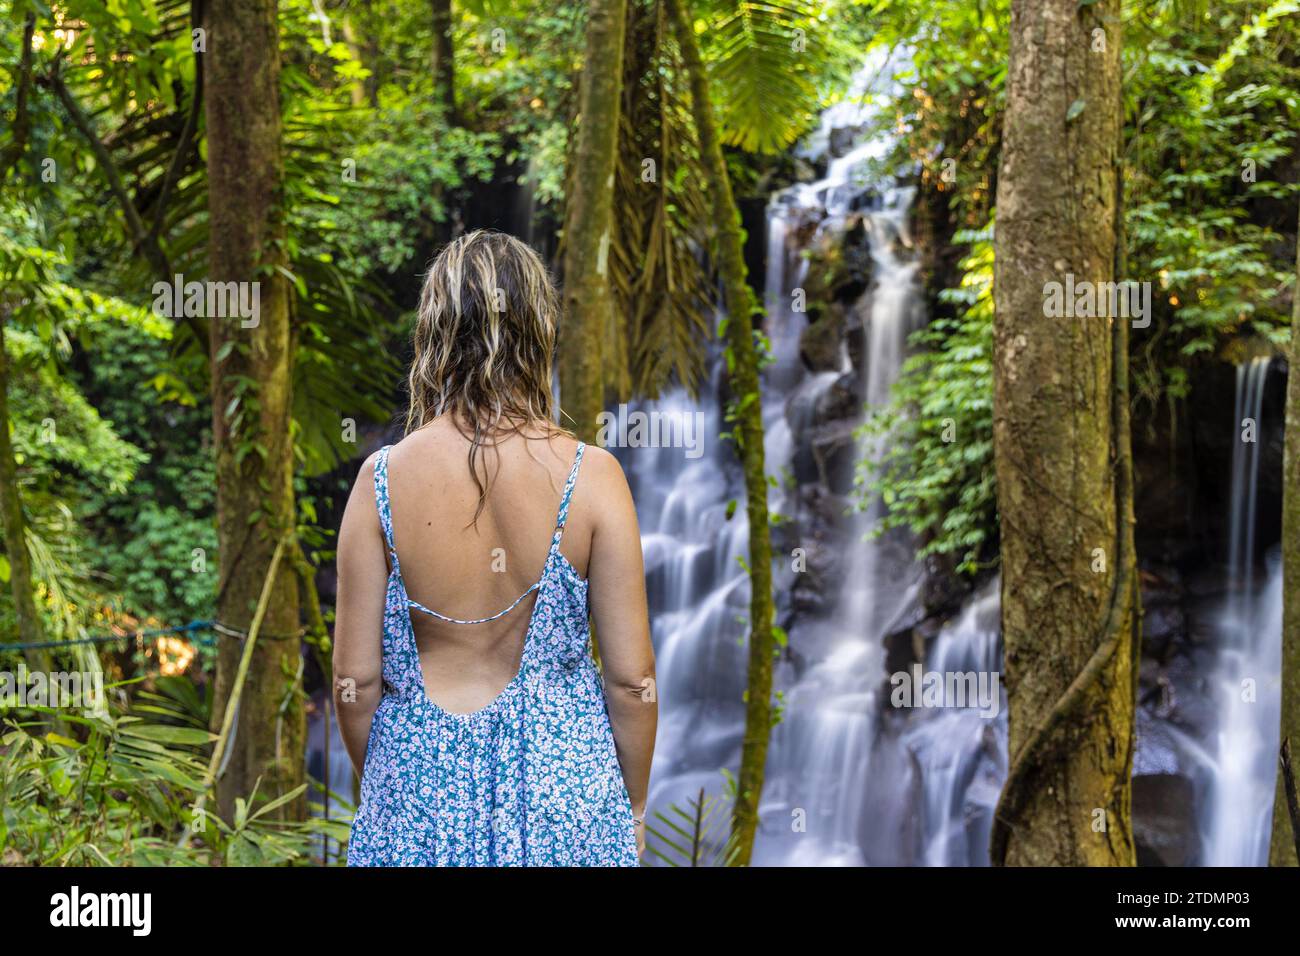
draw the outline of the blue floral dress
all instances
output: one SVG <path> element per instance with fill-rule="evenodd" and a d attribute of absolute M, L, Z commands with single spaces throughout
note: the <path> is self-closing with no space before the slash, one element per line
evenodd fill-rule
<path fill-rule="evenodd" d="M 589 652 L 587 584 L 560 551 L 559 547 L 585 445 L 579 445 L 562 497 L 550 550 L 540 579 L 503 612 L 473 622 L 447 618 L 408 598 L 394 547 L 388 489 L 388 446 L 380 450 L 375 469 L 375 497 L 392 567 L 388 580 L 383 635 L 384 694 L 373 719 L 364 766 L 360 805 L 352 825 L 348 857 L 349 866 L 634 866 L 638 864 L 630 802 L 616 754 L 601 682 Z M 509 613 L 534 590 L 538 595 L 526 633 L 519 672 L 493 702 L 469 715 L 446 712 L 426 695 L 410 615 L 412 608 L 457 624 L 485 623 Z"/>

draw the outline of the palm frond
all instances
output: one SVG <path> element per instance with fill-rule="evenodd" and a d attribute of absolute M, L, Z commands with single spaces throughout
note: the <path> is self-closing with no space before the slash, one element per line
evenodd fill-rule
<path fill-rule="evenodd" d="M 808 0 L 713 0 L 699 5 L 696 28 L 708 66 L 723 143 L 756 153 L 774 153 L 794 144 L 813 124 L 819 105 L 817 82 L 820 59 L 827 55 L 829 31 L 817 22 L 818 5 Z"/>
<path fill-rule="evenodd" d="M 703 252 L 707 242 L 708 204 L 702 190 L 704 179 L 689 110 L 689 97 L 661 4 L 653 0 L 632 0 L 629 10 L 615 193 L 616 229 L 611 243 L 610 276 L 622 326 L 611 329 L 609 339 L 619 344 L 612 384 L 620 397 L 653 397 L 674 381 L 694 393 L 703 377 L 709 326 L 711 274 Z"/>
<path fill-rule="evenodd" d="M 698 795 L 689 799 L 685 807 L 671 803 L 667 814 L 655 812 L 654 817 L 660 823 L 656 826 L 646 823 L 647 839 L 647 852 L 672 867 L 732 866 L 740 847 L 729 824 L 729 815 L 724 813 L 721 825 L 726 828 L 726 836 L 719 840 L 714 832 L 718 825 L 717 817 L 719 808 L 725 809 L 723 801 L 708 795 L 702 787 Z"/>

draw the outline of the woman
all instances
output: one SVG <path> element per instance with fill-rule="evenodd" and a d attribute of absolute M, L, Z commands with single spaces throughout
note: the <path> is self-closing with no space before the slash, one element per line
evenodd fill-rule
<path fill-rule="evenodd" d="M 637 865 L 658 710 L 639 535 L 632 498 L 618 462 L 601 448 L 587 447 L 553 424 L 551 380 L 559 300 L 535 252 L 511 237 L 480 231 L 456 239 L 437 257 L 425 281 L 415 332 L 407 435 L 367 459 L 350 496 L 339 534 L 339 579 L 334 659 L 336 709 L 345 746 L 362 779 L 361 802 L 352 827 L 349 865 Z M 589 613 L 598 639 L 603 675 L 597 673 L 589 647 Z"/>

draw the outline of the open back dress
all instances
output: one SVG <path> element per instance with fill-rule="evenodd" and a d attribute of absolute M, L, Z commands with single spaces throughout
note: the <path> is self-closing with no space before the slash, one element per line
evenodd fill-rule
<path fill-rule="evenodd" d="M 638 865 L 631 805 L 618 761 L 601 682 L 589 650 L 587 583 L 559 549 L 585 446 L 580 444 L 563 490 L 551 545 L 540 579 L 503 612 L 477 620 L 451 619 L 408 598 L 394 542 L 388 487 L 388 446 L 380 450 L 374 475 L 377 506 L 391 564 L 387 585 L 382 642 L 384 692 L 373 719 L 364 764 L 360 804 L 352 825 L 348 856 L 349 866 L 633 866 Z M 412 609 L 454 624 L 472 626 L 508 615 L 534 590 L 537 596 L 525 635 L 519 672 L 490 704 L 469 714 L 444 711 L 426 693 L 411 618 Z"/>

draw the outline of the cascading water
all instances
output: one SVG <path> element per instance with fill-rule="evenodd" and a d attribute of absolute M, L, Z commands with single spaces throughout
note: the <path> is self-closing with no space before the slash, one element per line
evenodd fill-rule
<path fill-rule="evenodd" d="M 947 707 L 916 712 L 901 741 L 911 756 L 919 783 L 921 814 L 921 862 L 928 866 L 987 865 L 993 811 L 1006 774 L 1007 730 L 1005 691 L 1000 689 L 986 709 L 970 701 L 965 707 Z M 938 634 L 925 658 L 925 670 L 940 674 L 1001 674 L 999 581 L 995 578 L 982 588 L 955 619 Z"/>
<path fill-rule="evenodd" d="M 882 636 L 888 623 L 913 599 L 919 574 L 909 543 L 892 536 L 877 541 L 866 536 L 880 515 L 876 504 L 846 521 L 848 549 L 844 563 L 845 583 L 830 618 L 799 631 L 801 666 L 781 668 L 780 676 L 786 701 L 786 719 L 774 730 L 768 760 L 762 827 L 754 862 L 814 865 L 869 863 L 875 851 L 887 860 L 896 844 L 896 828 L 887 823 L 884 832 L 875 832 L 877 823 L 890 819 L 878 811 L 892 795 L 882 792 L 877 727 L 884 668 Z M 876 143 L 856 147 L 831 165 L 826 180 L 796 188 L 774 199 L 774 217 L 783 220 L 799 209 L 804 217 L 820 202 L 826 214 L 817 227 L 821 235 L 840 228 L 851 205 L 859 200 L 869 207 L 861 212 L 872 259 L 873 290 L 857 316 L 865 332 L 860 368 L 852 369 L 846 357 L 843 373 L 827 372 L 806 377 L 789 401 L 792 412 L 813 404 L 845 371 L 852 374 L 867 407 L 885 404 L 905 356 L 907 337 L 922 320 L 915 262 L 904 257 L 910 244 L 906 228 L 912 190 L 888 186 L 871 196 L 853 178 L 881 147 Z M 802 318 L 788 309 L 791 289 L 783 296 L 772 296 L 768 319 L 777 330 Z M 855 446 L 855 458 L 875 454 L 874 439 L 864 438 Z"/>
<path fill-rule="evenodd" d="M 888 689 L 883 638 L 916 601 L 920 570 L 905 534 L 870 538 L 880 505 L 849 516 L 844 493 L 834 516 L 843 582 L 826 612 L 799 629 L 775 674 L 783 715 L 771 738 L 755 864 L 854 864 L 975 862 L 987 842 L 987 816 L 999 786 L 1006 725 L 954 709 L 941 724 L 931 713 L 883 714 Z M 808 454 L 808 435 L 818 410 L 835 389 L 848 389 L 857 408 L 883 406 L 905 358 L 908 336 L 925 318 L 907 224 L 913 190 L 871 171 L 892 145 L 888 136 L 871 136 L 828 161 L 826 177 L 779 192 L 769 204 L 766 275 L 767 330 L 774 359 L 763 374 L 768 474 L 788 473 L 796 456 Z M 650 800 L 652 811 L 724 788 L 720 770 L 737 765 L 744 720 L 745 631 L 749 582 L 738 560 L 746 552 L 747 530 L 743 508 L 727 520 L 727 503 L 744 495 L 732 450 L 714 443 L 695 461 L 671 447 L 623 453 L 642 524 L 663 710 Z M 839 364 L 808 373 L 799 356 L 807 317 L 797 305 L 809 266 L 803 252 L 825 238 L 836 242 L 849 225 L 860 229 L 870 258 L 870 289 L 852 306 L 849 324 L 862 335 L 860 349 L 839 343 Z M 996 593 L 986 594 L 935 639 L 932 654 L 946 662 L 975 660 L 984 672 L 998 669 Z M 698 404 L 679 390 L 640 408 L 673 417 L 701 415 L 706 436 L 720 432 L 717 365 Z M 788 482 L 770 491 L 769 506 L 790 522 L 783 538 L 797 555 L 809 522 L 796 488 Z M 839 130 L 865 127 L 868 112 L 845 102 L 827 112 L 811 146 L 829 148 Z M 776 589 L 784 613 L 798 561 L 778 560 Z M 893 82 L 880 61 L 861 72 L 851 100 L 862 100 L 872 79 Z M 877 438 L 848 442 L 854 459 L 875 455 Z M 916 789 L 934 812 L 916 813 Z M 839 424 L 850 430 L 861 414 Z"/>
<path fill-rule="evenodd" d="M 1261 412 L 1268 358 L 1257 358 L 1238 367 L 1234 427 L 1242 432 L 1234 444 L 1229 505 L 1229 595 L 1222 614 L 1215 664 L 1207 679 L 1218 722 L 1203 748 L 1205 800 L 1199 817 L 1204 864 L 1216 866 L 1267 864 L 1277 751 L 1279 746 L 1282 586 L 1280 568 L 1275 558 L 1262 589 L 1256 579 L 1255 531 L 1259 476 Z"/>

